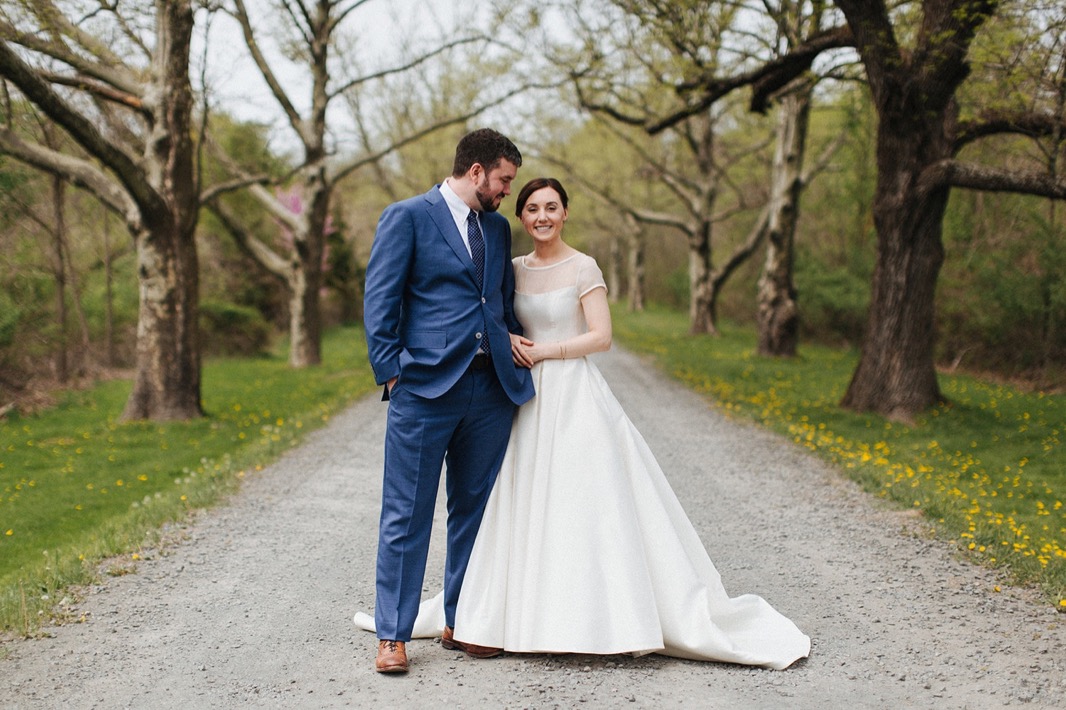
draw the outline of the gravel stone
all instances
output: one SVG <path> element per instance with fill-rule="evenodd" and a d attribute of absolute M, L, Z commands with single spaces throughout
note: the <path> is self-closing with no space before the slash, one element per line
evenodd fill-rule
<path fill-rule="evenodd" d="M 625 408 L 655 452 L 732 594 L 759 593 L 813 638 L 812 655 L 784 672 L 650 656 L 516 655 L 477 661 L 423 639 L 408 644 L 412 671 L 404 677 L 373 672 L 375 640 L 351 625 L 353 612 L 372 609 L 385 407 L 374 394 L 359 401 L 278 461 L 252 475 L 228 502 L 171 529 L 172 542 L 146 554 L 131 574 L 104 578 L 71 607 L 70 618 L 86 621 L 47 628 L 45 638 L 5 642 L 0 653 L 0 706 L 7 708 L 232 708 L 435 707 L 592 708 L 894 708 L 979 709 L 997 707 L 1062 708 L 1066 697 L 1066 619 L 1029 590 L 1010 587 L 999 573 L 959 560 L 949 545 L 927 538 L 921 517 L 865 494 L 838 471 L 782 437 L 727 415 L 618 347 L 594 358 Z M 442 494 L 425 587 L 428 596 L 443 584 Z"/>

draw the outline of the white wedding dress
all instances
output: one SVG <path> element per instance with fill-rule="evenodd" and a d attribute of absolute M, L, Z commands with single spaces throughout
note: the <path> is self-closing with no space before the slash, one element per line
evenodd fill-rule
<path fill-rule="evenodd" d="M 624 412 L 596 366 L 585 357 L 541 361 L 531 368 L 537 395 L 517 412 L 502 468 L 487 505 L 462 588 L 455 619 L 456 640 L 518 652 L 613 654 L 654 652 L 689 659 L 721 661 L 783 669 L 810 652 L 810 638 L 755 594 L 729 598 L 717 571 L 644 439 Z M 554 265 L 534 268 L 515 258 L 516 286 L 515 309 L 528 337 L 536 343 L 564 342 L 586 332 L 580 297 L 605 283 L 593 258 L 577 254 Z M 423 603 L 414 635 L 439 635 L 444 621 L 440 595 Z M 373 620 L 360 613 L 355 622 L 363 628 L 372 628 Z"/>

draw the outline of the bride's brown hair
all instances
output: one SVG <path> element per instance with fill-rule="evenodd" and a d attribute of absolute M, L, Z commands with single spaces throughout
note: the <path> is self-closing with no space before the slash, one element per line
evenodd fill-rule
<path fill-rule="evenodd" d="M 527 182 L 521 189 L 516 199 L 516 209 L 515 214 L 520 218 L 523 209 L 530 196 L 538 190 L 549 187 L 555 190 L 559 195 L 564 209 L 568 209 L 568 196 L 560 181 L 555 178 L 549 177 L 538 177 Z"/>

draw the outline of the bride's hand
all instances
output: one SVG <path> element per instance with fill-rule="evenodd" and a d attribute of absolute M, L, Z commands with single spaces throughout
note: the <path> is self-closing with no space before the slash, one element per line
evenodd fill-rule
<path fill-rule="evenodd" d="M 530 368 L 535 363 L 525 349 L 534 345 L 533 341 L 521 336 L 512 333 L 510 334 L 512 358 L 515 366 Z"/>

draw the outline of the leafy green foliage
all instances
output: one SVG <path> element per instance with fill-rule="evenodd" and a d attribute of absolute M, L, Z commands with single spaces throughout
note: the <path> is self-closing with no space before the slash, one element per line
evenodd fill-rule
<path fill-rule="evenodd" d="M 950 257 L 945 263 L 938 296 L 940 307 L 940 359 L 968 369 L 997 372 L 1002 376 L 1020 376 L 1045 387 L 1062 387 L 1066 352 L 1066 258 L 1061 245 L 1066 228 L 1060 215 L 1057 222 L 1047 218 L 1048 202 L 1014 195 L 961 194 L 953 198 L 945 226 L 945 244 Z"/>
<path fill-rule="evenodd" d="M 869 275 L 851 270 L 827 268 L 824 263 L 820 263 L 805 250 L 801 250 L 796 266 L 795 277 L 801 308 L 801 325 L 804 334 L 821 342 L 841 341 L 854 345 L 861 343 L 870 297 Z"/>

